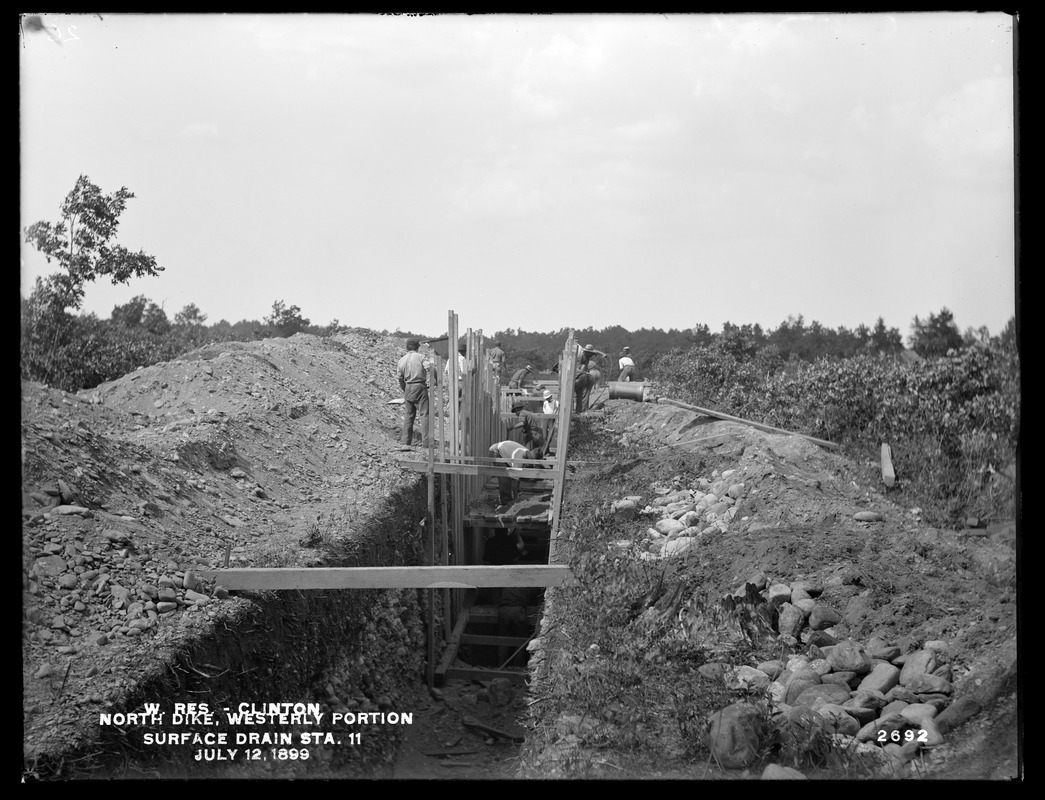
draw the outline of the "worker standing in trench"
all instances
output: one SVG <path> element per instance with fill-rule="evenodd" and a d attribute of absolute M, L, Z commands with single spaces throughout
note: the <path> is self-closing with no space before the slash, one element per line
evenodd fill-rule
<path fill-rule="evenodd" d="M 404 414 L 400 440 L 403 445 L 411 446 L 415 416 L 418 420 L 421 430 L 423 446 L 427 447 L 429 442 L 429 423 L 428 376 L 431 361 L 419 353 L 419 339 L 408 339 L 406 346 L 407 352 L 398 362 L 397 371 L 400 388 L 403 392 Z"/>

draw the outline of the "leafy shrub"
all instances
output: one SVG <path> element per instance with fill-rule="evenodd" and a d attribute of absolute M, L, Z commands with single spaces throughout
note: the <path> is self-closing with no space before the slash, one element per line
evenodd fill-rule
<path fill-rule="evenodd" d="M 977 343 L 939 358 L 915 362 L 865 355 L 849 359 L 784 364 L 760 350 L 747 363 L 715 345 L 666 355 L 656 363 L 655 393 L 840 444 L 861 458 L 877 460 L 880 443 L 890 443 L 897 472 L 911 504 L 924 507 L 928 519 L 950 524 L 970 515 L 985 519 L 1015 517 L 1015 500 L 1011 485 L 998 485 L 990 476 L 1014 462 L 1020 430 L 1020 365 L 1016 351 L 997 342 Z"/>

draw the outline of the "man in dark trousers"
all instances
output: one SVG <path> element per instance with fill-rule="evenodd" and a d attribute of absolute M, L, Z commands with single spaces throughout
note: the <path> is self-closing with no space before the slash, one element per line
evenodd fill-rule
<path fill-rule="evenodd" d="M 635 367 L 634 361 L 631 356 L 629 347 L 626 346 L 622 348 L 621 354 L 618 360 L 618 366 L 620 371 L 618 381 L 627 382 L 632 381 Z"/>
<path fill-rule="evenodd" d="M 540 452 L 528 448 L 523 444 L 510 440 L 506 440 L 491 445 L 489 451 L 492 456 L 503 459 L 509 471 L 516 472 L 522 472 L 523 466 L 512 461 L 525 460 L 541 460 Z M 505 476 L 498 477 L 499 503 L 498 512 L 505 510 L 519 494 L 519 479 Z"/>
<path fill-rule="evenodd" d="M 502 343 L 498 340 L 488 352 L 487 350 L 487 355 L 491 370 L 498 384 L 500 384 L 504 367 L 505 353 L 501 347 Z"/>
<path fill-rule="evenodd" d="M 399 384 L 404 394 L 404 414 L 400 440 L 403 445 L 410 445 L 413 437 L 413 428 L 415 417 L 419 420 L 424 447 L 429 445 L 429 419 L 428 374 L 431 362 L 419 353 L 419 339 L 409 339 L 406 346 L 407 352 L 398 362 L 397 369 Z"/>
<path fill-rule="evenodd" d="M 575 413 L 581 413 L 586 412 L 589 406 L 591 390 L 595 383 L 593 376 L 586 370 L 580 370 L 575 377 L 574 389 L 575 395 Z"/>
<path fill-rule="evenodd" d="M 535 371 L 533 365 L 527 365 L 527 366 L 516 371 L 512 376 L 508 384 L 508 389 L 517 390 L 521 389 L 523 385 L 526 381 L 530 373 Z"/>
<path fill-rule="evenodd" d="M 516 419 L 509 422 L 507 438 L 520 444 L 531 450 L 539 452 L 544 452 L 544 440 L 543 420 L 537 418 L 535 414 L 526 409 L 525 403 L 516 401 L 512 407 L 512 413 L 516 415 Z"/>

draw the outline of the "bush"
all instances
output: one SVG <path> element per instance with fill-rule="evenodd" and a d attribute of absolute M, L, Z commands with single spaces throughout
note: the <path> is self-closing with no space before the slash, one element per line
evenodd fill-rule
<path fill-rule="evenodd" d="M 1010 519 L 1016 515 L 1013 486 L 992 480 L 993 474 L 1014 462 L 1020 431 L 1020 364 L 1016 351 L 997 342 L 976 344 L 939 358 L 912 363 L 898 359 L 865 355 L 845 360 L 826 360 L 786 365 L 761 349 L 746 363 L 715 345 L 667 354 L 655 363 L 657 393 L 759 422 L 835 442 L 860 458 L 877 460 L 881 442 L 890 444 L 898 477 L 909 504 L 922 506 L 931 520 L 950 524 L 968 517 Z"/>

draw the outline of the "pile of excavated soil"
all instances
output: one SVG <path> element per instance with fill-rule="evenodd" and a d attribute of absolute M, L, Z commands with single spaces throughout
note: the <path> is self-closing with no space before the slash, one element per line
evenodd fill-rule
<path fill-rule="evenodd" d="M 23 697 L 24 747 L 27 776 L 46 763 L 48 776 L 66 753 L 83 753 L 99 730 L 99 712 L 126 709 L 142 682 L 168 670 L 176 655 L 249 613 L 251 602 L 198 582 L 198 570 L 224 566 L 300 566 L 353 559 L 359 533 L 397 492 L 407 491 L 419 479 L 397 467 L 400 407 L 387 401 L 400 396 L 394 369 L 405 342 L 363 331 L 322 339 L 311 336 L 209 346 L 173 361 L 144 368 L 89 391 L 72 394 L 33 384 L 22 384 Z M 401 563 L 408 534 L 399 542 L 393 534 L 376 549 L 368 542 L 366 556 L 385 564 Z M 198 667 L 200 675 L 218 673 L 212 666 Z"/>
<path fill-rule="evenodd" d="M 1015 524 L 995 524 L 985 529 L 941 530 L 921 524 L 919 510 L 902 505 L 902 494 L 886 490 L 874 463 L 857 464 L 838 451 L 821 447 L 802 437 L 768 433 L 735 422 L 712 419 L 671 405 L 611 400 L 586 421 L 614 463 L 578 470 L 602 499 L 600 514 L 622 514 L 630 521 L 622 538 L 609 543 L 624 557 L 654 563 L 675 562 L 672 581 L 718 597 L 741 596 L 750 581 L 768 597 L 771 587 L 816 586 L 816 604 L 837 613 L 839 620 L 817 642 L 850 640 L 895 648 L 899 663 L 928 643 L 946 650 L 939 673 L 948 677 L 948 696 L 933 698 L 942 707 L 961 697 L 988 711 L 910 764 L 910 776 L 1007 778 L 1017 775 L 1016 677 L 1017 673 L 1017 561 Z M 531 756 L 530 771 L 554 771 L 555 765 L 570 762 L 561 749 L 563 741 L 585 740 L 582 732 L 553 733 L 544 751 Z M 552 590 L 548 599 L 549 629 L 556 629 L 559 613 L 570 616 L 577 597 L 570 595 L 560 610 L 555 607 L 564 590 Z M 815 633 L 806 627 L 798 639 L 780 636 L 776 648 L 804 656 Z M 692 498 L 717 489 L 728 503 L 692 511 Z M 568 654 L 547 660 L 544 676 L 554 684 L 556 674 L 574 662 Z M 660 528 L 673 533 L 663 537 L 654 526 L 676 507 L 675 518 L 689 521 Z M 587 758 L 572 757 L 572 763 L 603 763 L 606 753 Z M 619 762 L 604 770 L 605 777 L 622 775 Z M 684 768 L 662 775 L 698 777 Z M 677 612 L 690 598 L 677 593 Z M 576 641 L 576 649 L 582 653 L 589 643 Z M 663 596 L 676 596 L 668 585 Z"/>

